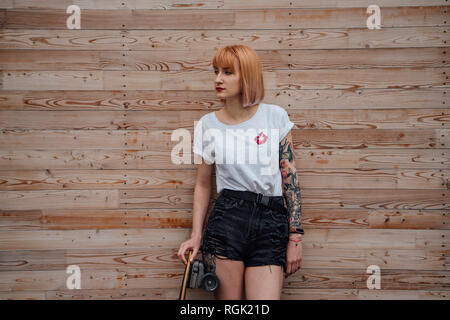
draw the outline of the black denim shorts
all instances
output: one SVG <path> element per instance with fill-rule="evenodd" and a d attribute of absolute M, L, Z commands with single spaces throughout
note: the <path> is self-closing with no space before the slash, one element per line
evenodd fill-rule
<path fill-rule="evenodd" d="M 284 205 L 282 196 L 273 197 L 273 201 L 277 202 L 283 207 L 282 211 L 249 201 L 225 196 L 221 193 L 217 199 L 208 219 L 207 225 L 203 233 L 200 250 L 202 254 L 206 270 L 215 272 L 215 259 L 227 259 L 243 261 L 245 266 L 280 265 L 286 273 L 286 251 L 289 239 L 289 229 L 288 213 Z M 239 191 L 250 193 L 250 191 Z"/>

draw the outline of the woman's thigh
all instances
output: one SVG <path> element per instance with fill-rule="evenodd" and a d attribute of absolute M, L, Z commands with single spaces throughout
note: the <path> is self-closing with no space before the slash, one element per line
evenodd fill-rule
<path fill-rule="evenodd" d="M 279 300 L 281 297 L 281 292 L 283 284 L 283 267 L 275 265 L 263 265 L 265 266 L 245 267 L 245 289 L 246 299 L 251 300 L 258 300 L 262 299 L 273 300 Z"/>
<path fill-rule="evenodd" d="M 244 275 L 244 263 L 241 261 L 225 259 L 221 259 L 217 258 L 215 264 L 216 262 L 216 274 L 219 280 L 219 286 L 214 292 L 215 299 L 222 300 L 241 300 L 243 295 Z"/>

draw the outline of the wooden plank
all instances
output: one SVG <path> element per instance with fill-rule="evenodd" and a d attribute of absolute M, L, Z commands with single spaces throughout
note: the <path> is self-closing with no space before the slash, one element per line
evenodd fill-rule
<path fill-rule="evenodd" d="M 110 110 L 131 110 L 170 111 L 187 109 L 200 111 L 220 109 L 221 104 L 213 90 L 197 91 L 151 91 L 147 90 L 141 91 L 131 91 L 116 90 L 112 91 L 102 90 L 81 90 L 68 91 L 64 90 L 48 91 L 26 91 L 4 90 L 0 92 L 0 110 L 101 110 L 105 111 Z M 422 97 L 430 97 L 425 101 L 429 104 L 433 104 L 439 108 L 442 104 L 443 93 L 442 89 L 429 88 L 431 89 L 421 89 L 427 92 L 410 93 L 412 96 L 418 99 Z M 279 91 L 273 92 L 267 90 L 268 95 L 275 96 Z M 425 102 L 422 98 L 421 102 Z"/>
<path fill-rule="evenodd" d="M 387 150 L 379 149 L 358 149 L 354 150 L 348 149 L 328 149 L 326 148 L 318 150 L 302 150 L 304 147 L 295 149 L 297 168 L 316 168 L 343 168 L 366 169 L 397 168 L 434 168 L 445 169 L 450 163 L 450 150 L 444 149 L 437 150 L 415 149 L 409 149 L 405 150 L 399 149 L 391 149 Z"/>
<path fill-rule="evenodd" d="M 91 229 L 110 229 L 133 228 L 190 228 L 192 225 L 192 209 L 133 209 L 129 210 L 117 209 L 91 209 L 87 210 L 79 209 L 60 209 L 52 210 L 46 209 L 44 210 L 29 210 L 25 211 L 11 210 L 0 210 L 0 230 L 41 230 L 45 229 L 52 230 L 63 229 L 68 230 Z M 213 199 L 208 209 L 209 212 L 215 203 L 215 199 Z"/>
<path fill-rule="evenodd" d="M 448 209 L 450 204 L 448 200 L 450 194 L 449 190 L 398 190 L 382 189 L 372 192 L 368 195 L 367 190 L 361 189 L 344 189 L 346 190 L 334 189 L 327 190 L 319 189 L 304 189 L 302 202 L 307 206 L 315 207 L 342 208 L 356 208 L 389 209 Z"/>
<path fill-rule="evenodd" d="M 422 228 L 427 229 L 443 229 L 447 230 L 450 229 L 449 212 L 446 210 L 439 211 L 439 210 L 384 210 L 374 210 L 369 213 L 367 217 L 367 223 L 372 228 L 393 228 L 418 229 Z"/>
<path fill-rule="evenodd" d="M 387 170 L 369 169 L 361 171 L 360 169 L 345 171 L 341 169 L 334 170 L 318 169 L 307 169 L 297 168 L 297 174 L 300 180 L 299 185 L 304 188 L 342 188 L 345 184 L 345 188 L 373 189 L 371 190 L 383 189 L 447 189 L 450 182 L 450 170 L 436 170 L 432 171 L 428 170 Z"/>
<path fill-rule="evenodd" d="M 38 290 L 64 290 L 68 289 L 66 283 L 67 279 L 71 276 L 66 272 L 66 268 L 58 270 L 44 271 L 8 271 L 2 272 L 2 276 L 0 279 L 0 291 L 15 291 Z M 101 270 L 92 269 L 88 270 L 81 270 L 80 275 L 81 288 L 86 289 L 111 289 L 126 288 L 124 278 L 126 271 L 118 271 L 111 269 Z"/>
<path fill-rule="evenodd" d="M 82 269 L 80 283 L 82 290 L 115 289 L 140 289 L 154 288 L 175 289 L 179 287 L 183 274 L 183 268 L 158 269 L 140 268 L 120 268 L 118 269 Z M 365 269 L 313 269 L 303 268 L 292 276 L 284 280 L 284 289 L 299 287 L 313 289 L 366 289 L 368 276 Z M 69 276 L 65 268 L 61 270 L 39 271 L 3 271 L 0 280 L 0 291 L 55 290 L 67 290 L 66 282 Z M 450 272 L 442 271 L 390 270 L 381 269 L 381 286 L 383 290 L 445 290 L 449 282 L 447 278 Z"/>
<path fill-rule="evenodd" d="M 197 121 L 206 113 L 201 111 L 187 111 L 183 110 L 162 112 L 158 111 L 89 111 L 0 111 L 0 127 L 5 130 L 24 129 L 29 129 L 58 130 L 62 129 L 89 130 L 108 130 L 106 129 L 119 130 L 126 127 L 131 130 L 154 129 L 174 129 L 189 127 L 194 127 L 194 121 Z M 440 114 L 448 111 L 445 109 L 435 109 L 426 111 L 426 118 L 431 117 L 433 115 L 437 116 L 435 128 L 443 128 L 440 123 L 444 121 L 446 117 Z M 433 118 L 428 121 L 433 124 Z M 55 125 L 54 122 L 60 122 L 60 124 Z M 429 127 L 434 127 L 430 123 Z M 22 116 L 26 118 L 21 120 Z M 30 123 L 36 123 L 31 126 Z"/>
<path fill-rule="evenodd" d="M 202 111 L 202 115 L 220 109 L 223 105 L 212 90 L 194 91 L 173 90 L 169 91 L 131 90 L 115 90 L 111 91 L 103 90 L 56 90 L 52 91 L 2 90 L 0 94 L 0 110 L 99 110 L 106 111 L 110 110 L 169 111 L 179 111 L 183 110 Z M 288 111 L 305 110 L 337 109 L 358 110 L 363 107 L 367 109 L 436 109 L 450 103 L 448 89 L 444 88 L 390 89 L 347 89 L 293 90 L 277 90 L 265 89 L 264 103 L 280 105 Z"/>
<path fill-rule="evenodd" d="M 45 299 L 56 300 L 112 300 L 150 300 L 177 300 L 179 296 L 179 288 L 174 289 L 160 288 L 146 288 L 144 289 L 140 288 L 138 289 L 125 289 L 103 290 L 68 290 L 46 291 L 45 294 Z M 186 296 L 187 301 L 188 299 L 214 300 L 213 293 L 197 288 L 198 289 L 190 289 Z M 0 292 L 0 298 L 2 293 Z"/>
<path fill-rule="evenodd" d="M 58 208 L 117 208 L 119 204 L 119 194 L 118 190 L 66 190 L 62 191 L 54 190 L 45 190 L 43 191 L 0 191 L 0 201 L 2 210 L 29 210 L 41 208 L 53 209 Z"/>
<path fill-rule="evenodd" d="M 4 130 L 0 132 L 0 149 L 16 148 L 19 149 L 42 149 L 51 150 L 53 145 L 57 149 L 69 149 L 73 150 L 78 149 L 77 146 L 83 146 L 82 149 L 120 149 L 125 150 L 130 148 L 125 145 L 127 132 L 119 130 L 106 131 L 104 130 L 75 130 L 71 132 L 65 131 L 42 131 L 38 134 L 34 131 L 19 130 L 13 131 L 6 131 Z M 158 141 L 152 139 L 158 137 L 152 132 L 142 133 L 153 141 Z M 26 136 L 32 140 L 28 140 Z"/>
<path fill-rule="evenodd" d="M 292 132 L 294 148 L 318 148 L 323 149 L 334 147 L 343 149 L 354 148 L 447 148 L 450 144 L 450 131 L 446 129 L 439 130 L 435 129 L 433 135 L 430 130 L 428 137 L 426 137 L 428 129 L 424 129 L 418 130 L 422 135 L 423 140 L 416 136 L 414 130 L 405 129 L 400 131 L 380 129 L 368 129 L 360 130 L 356 129 L 338 130 L 324 130 L 320 129 L 312 130 L 301 130 L 293 129 Z"/>
<path fill-rule="evenodd" d="M 365 8 L 312 8 L 260 9 L 232 10 L 224 9 L 198 10 L 194 9 L 178 10 L 125 9 L 121 10 L 115 10 L 83 9 L 81 29 L 262 29 L 305 28 L 321 28 L 325 26 L 329 28 L 366 28 L 366 21 L 369 16 Z M 420 26 L 445 26 L 445 6 L 411 6 L 409 7 L 384 7 L 381 22 L 381 28 Z M 5 9 L 5 20 L 3 28 L 16 29 L 67 29 L 66 20 L 69 15 L 64 9 Z"/>
<path fill-rule="evenodd" d="M 129 0 L 125 1 L 121 0 L 48 0 L 44 2 L 37 0 L 4 0 L 0 8 L 29 9 L 27 8 L 65 9 L 70 5 L 75 4 L 79 6 L 83 9 L 152 9 L 177 10 L 196 9 L 200 10 L 213 9 L 251 9 L 262 8 L 266 9 L 275 8 L 330 8 L 330 3 L 326 0 L 317 0 L 313 3 L 297 0 L 278 0 L 275 2 L 271 0 L 260 0 L 256 3 L 250 2 L 243 2 L 239 0 L 228 0 L 224 1 L 216 0 L 209 1 L 197 0 L 182 1 L 176 0 L 152 1 L 140 0 Z M 440 0 L 379 0 L 376 4 L 380 7 L 425 6 L 433 6 L 444 5 L 446 1 Z M 333 0 L 333 6 L 338 8 L 351 7 L 367 7 L 374 3 L 370 0 Z"/>
<path fill-rule="evenodd" d="M 305 289 L 298 288 L 294 289 L 283 289 L 281 299 L 286 300 L 450 300 L 450 296 L 447 290 L 388 290 L 358 289 Z"/>
<path fill-rule="evenodd" d="M 151 70 L 155 71 L 196 70 L 212 70 L 211 61 L 215 51 L 211 50 L 200 50 L 196 53 L 189 50 L 165 51 L 155 51 L 150 54 L 146 51 L 110 51 L 50 50 L 39 50 L 9 49 L 0 51 L 0 68 L 4 70 L 75 70 L 79 71 L 90 70 L 136 70 L 140 71 Z M 450 67 L 450 61 L 446 60 L 447 54 L 444 48 L 375 48 L 365 49 L 346 49 L 345 54 L 341 50 L 333 49 L 278 50 L 256 50 L 261 61 L 263 70 L 282 69 L 291 69 L 354 68 L 418 67 Z M 197 60 L 185 60 L 190 56 L 197 56 Z"/>
<path fill-rule="evenodd" d="M 345 89 L 368 88 L 399 88 L 422 87 L 433 87 L 448 86 L 445 73 L 450 73 L 450 68 L 387 68 L 385 69 L 341 69 L 337 70 L 333 69 L 310 70 L 300 71 L 296 70 L 282 71 L 274 71 L 265 76 L 265 84 L 267 79 L 269 89 L 273 87 L 280 89 L 323 89 L 338 88 Z M 109 87 L 112 80 L 112 74 L 105 74 L 105 87 Z M 138 86 L 133 84 L 135 78 L 135 74 L 130 74 L 130 84 L 127 88 Z M 4 81 L 5 89 L 9 86 L 7 76 Z M 274 76 L 277 80 L 272 83 Z M 141 76 L 148 75 L 141 72 Z M 111 87 L 113 88 L 117 87 L 117 84 Z"/>
<path fill-rule="evenodd" d="M 286 30 L 252 30 L 251 37 L 247 30 L 152 30 L 152 37 L 148 38 L 148 31 L 138 30 L 87 30 L 81 29 L 65 30 L 13 29 L 0 29 L 0 49 L 25 49 L 90 50 L 147 50 L 167 52 L 173 50 L 203 50 L 207 52 L 212 48 L 216 50 L 220 47 L 233 44 L 250 44 L 254 50 L 337 49 L 383 48 L 421 48 L 434 47 L 445 48 L 449 39 L 449 27 L 433 27 L 383 28 L 375 31 L 365 28 L 332 29 L 322 28 L 319 33 L 316 29 Z"/>
<path fill-rule="evenodd" d="M 18 30 L 8 30 L 4 29 L 0 31 L 0 49 L 55 49 L 62 50 L 66 49 L 73 50 L 119 50 L 123 49 L 124 35 L 123 31 L 111 30 L 79 30 L 75 29 L 71 30 L 26 30 L 22 29 Z M 435 30 L 437 33 L 442 34 L 442 30 Z"/>
<path fill-rule="evenodd" d="M 0 127 L 4 130 L 26 129 L 45 130 L 92 130 L 105 129 L 114 130 L 124 128 L 141 130 L 146 129 L 176 129 L 189 126 L 200 119 L 203 115 L 210 112 L 186 110 L 172 111 L 99 111 L 88 110 L 80 111 L 12 111 L 5 110 L 0 112 Z M 291 121 L 300 129 L 425 129 L 450 129 L 450 108 L 441 108 L 439 109 L 378 109 L 374 110 L 368 109 L 304 110 L 287 110 Z"/>
<path fill-rule="evenodd" d="M 98 189 L 109 190 L 120 189 L 124 190 L 129 189 L 133 190 L 138 189 L 188 189 L 192 191 L 193 186 L 195 185 L 196 177 L 194 170 L 171 170 L 169 178 L 167 170 L 120 170 L 88 170 L 82 171 L 76 170 L 72 171 L 68 170 L 56 171 L 48 169 L 44 171 L 0 171 L 0 179 L 6 179 L 3 183 L 7 186 L 0 186 L 0 190 L 45 190 L 49 189 L 54 190 L 91 190 Z M 12 181 L 10 180 L 16 180 L 15 184 L 19 187 L 8 186 Z M 47 184 L 45 180 L 49 180 Z"/>
<path fill-rule="evenodd" d="M 46 300 L 46 292 L 44 291 L 18 291 L 10 292 L 12 291 L 8 291 L 6 292 L 0 292 L 0 300 Z"/>
<path fill-rule="evenodd" d="M 102 230 L 98 229 L 82 230 L 41 230 L 19 231 L 0 231 L 0 250 L 39 250 L 43 248 L 47 250 L 64 249 L 146 248 L 157 247 L 179 247 L 182 241 L 188 239 L 191 229 L 169 229 L 118 229 Z M 343 249 L 347 248 L 362 249 L 428 249 L 439 250 L 448 249 L 449 243 L 449 230 L 424 230 L 356 229 L 337 229 L 321 228 L 305 229 L 305 236 L 303 242 L 303 248 L 307 249 L 316 248 L 336 248 Z"/>
<path fill-rule="evenodd" d="M 112 150 L 103 149 L 92 150 L 19 150 L 11 148 L 0 150 L 0 170 L 44 170 L 50 168 L 54 170 L 62 169 L 66 170 L 73 169 L 105 170 L 112 169 L 135 170 L 162 169 L 170 170 L 179 169 L 196 169 L 198 165 L 193 162 L 177 164 L 171 160 L 171 154 L 166 151 Z M 445 169 L 449 167 L 450 161 L 450 149 L 392 149 L 388 150 L 378 149 L 358 149 L 354 150 L 348 149 L 339 150 L 333 149 L 309 150 L 302 148 L 294 150 L 296 159 L 297 170 L 318 169 L 346 169 L 359 170 L 364 169 L 368 170 L 383 169 Z M 445 179 L 442 183 L 446 184 Z"/>
<path fill-rule="evenodd" d="M 351 89 L 360 88 L 439 87 L 447 85 L 444 72 L 450 73 L 450 68 L 388 68 L 384 69 L 356 69 L 296 70 L 276 70 L 263 72 L 265 87 L 269 89 Z M 147 89 L 158 90 L 206 90 L 212 86 L 212 75 L 206 71 L 173 72 L 143 71 L 103 71 L 103 87 L 108 90 L 143 90 Z M 22 74 L 17 71 L 7 71 L 4 76 L 4 88 L 12 90 L 23 89 L 31 89 L 22 78 Z M 43 76 L 36 76 L 36 73 L 28 72 L 27 76 L 37 81 L 42 77 L 46 79 L 56 77 L 51 75 L 55 72 L 40 72 Z M 33 89 L 42 90 L 62 88 L 59 83 L 48 83 L 38 88 L 34 87 Z"/>
<path fill-rule="evenodd" d="M 1 210 L 23 210 L 56 209 L 62 208 L 67 209 L 124 208 L 128 209 L 147 208 L 178 209 L 192 207 L 192 201 L 193 193 L 191 189 L 156 189 L 152 191 L 135 189 L 125 190 L 62 190 L 26 191 L 0 191 Z M 365 189 L 302 189 L 302 203 L 304 207 L 323 208 L 338 208 L 345 209 L 349 208 L 392 209 L 450 209 L 450 190 L 414 189 L 384 189 L 372 190 L 369 198 Z"/>
<path fill-rule="evenodd" d="M 447 59 L 449 55 L 446 48 L 381 48 L 347 49 L 344 51 L 331 49 L 281 50 L 275 55 L 268 51 L 264 51 L 258 54 L 268 68 L 274 68 L 278 67 L 276 63 L 281 59 L 282 61 L 291 64 L 287 66 L 291 69 L 308 69 L 339 68 L 368 68 L 403 67 L 442 67 L 446 66 L 450 63 Z"/>
<path fill-rule="evenodd" d="M 360 269 L 314 269 L 302 268 L 302 271 L 295 274 L 288 280 L 284 280 L 285 288 L 293 286 L 315 288 L 354 288 L 363 289 L 367 288 L 366 282 L 369 275 L 365 272 L 366 268 Z M 382 269 L 382 275 L 383 289 L 396 289 L 419 290 L 423 289 L 444 290 L 449 281 L 447 278 L 450 274 L 448 271 L 423 271 L 419 272 L 414 270 L 388 270 Z M 124 269 L 118 269 L 126 272 L 125 279 L 127 288 L 177 288 L 182 278 L 183 269 L 155 269 L 143 268 L 139 269 L 129 268 Z M 31 273 L 26 271 L 20 273 Z"/>
<path fill-rule="evenodd" d="M 103 88 L 104 76 L 104 71 L 36 71 L 34 72 L 8 71 L 3 73 L 3 88 L 7 90 L 11 89 L 16 90 L 20 90 L 33 87 L 37 89 L 54 89 L 63 88 L 66 90 L 100 90 Z"/>
<path fill-rule="evenodd" d="M 196 170 L 171 169 L 169 177 L 167 169 L 141 170 L 126 169 L 122 170 L 69 170 L 48 169 L 44 170 L 0 170 L 1 191 L 56 190 L 93 190 L 97 189 L 110 190 L 118 189 L 125 190 L 151 190 L 163 188 L 168 189 L 193 189 L 196 181 Z M 304 169 L 300 167 L 296 169 L 300 180 L 299 185 L 302 189 L 316 188 L 323 189 L 368 189 L 372 190 L 387 189 L 405 190 L 411 189 L 447 190 L 450 185 L 450 169 L 423 169 L 417 170 L 395 169 L 368 169 L 364 170 L 358 169 Z"/>
<path fill-rule="evenodd" d="M 15 150 L 13 148 L 0 150 L 0 170 L 14 169 L 19 170 L 31 170 L 52 168 L 53 169 L 122 169 L 126 170 L 131 169 L 194 169 L 197 165 L 192 161 L 186 164 L 177 164 L 172 162 L 170 153 L 162 151 L 116 150 L 104 150 L 100 149 L 84 150 Z M 409 156 L 420 158 L 422 167 L 425 162 L 428 168 L 445 168 L 450 160 L 450 152 L 448 152 L 447 157 L 440 156 L 441 151 L 435 150 L 418 150 L 403 155 L 406 160 Z M 437 161 L 445 161 L 443 165 Z M 412 161 L 409 159 L 404 161 L 407 162 Z"/>
<path fill-rule="evenodd" d="M 4 70 L 86 70 L 100 70 L 104 69 L 100 61 L 101 51 L 57 50 L 19 50 L 14 49 L 10 50 L 4 50 L 0 51 L 0 68 Z"/>
<path fill-rule="evenodd" d="M 108 248 L 98 249 L 15 250 L 0 251 L 0 271 L 64 270 L 69 265 L 78 265 L 81 270 L 97 269 L 140 268 L 166 270 L 174 267 L 183 269 L 184 265 L 177 257 L 179 246 L 174 247 L 156 247 L 137 249 Z M 343 270 L 352 269 L 364 270 L 371 265 L 378 265 L 384 271 L 391 269 L 396 269 L 390 271 L 411 270 L 415 272 L 419 270 L 440 270 L 447 273 L 450 269 L 450 265 L 448 260 L 449 248 L 425 249 L 388 249 L 324 248 L 314 247 L 316 248 L 304 248 L 303 254 L 302 268 L 311 270 L 324 269 L 334 270 L 338 268 Z M 288 279 L 287 285 L 292 285 L 291 281 L 301 281 L 302 277 L 295 274 Z M 196 258 L 201 259 L 201 252 Z"/>
<path fill-rule="evenodd" d="M 178 209 L 65 209 L 23 210 L 0 210 L 0 230 L 5 231 L 28 230 L 48 230 L 105 229 L 136 228 L 190 228 L 192 224 L 192 209 L 185 209 Z M 378 209 L 324 209 L 310 208 L 305 205 L 302 211 L 302 222 L 304 226 L 324 228 L 366 228 L 389 229 L 439 229 L 446 230 L 450 229 L 450 210 L 426 210 L 398 209 L 394 210 Z M 207 214 L 211 212 L 218 195 L 213 191 Z"/>
<path fill-rule="evenodd" d="M 161 230 L 157 229 L 123 229 L 107 230 L 91 229 L 89 230 L 65 230 L 35 231 L 26 231 L 0 232 L 0 250 L 38 250 L 44 248 L 48 250 L 57 249 L 89 249 L 128 248 L 147 248 L 161 246 L 179 246 L 181 242 L 188 238 L 190 234 L 190 230 L 186 229 L 165 229 Z"/>
<path fill-rule="evenodd" d="M 391 290 L 349 289 L 289 289 L 287 288 L 282 290 L 281 300 L 385 300 L 450 300 L 448 290 Z M 101 290 L 66 290 L 50 291 L 0 292 L 0 299 L 4 300 L 9 299 L 21 299 L 24 297 L 41 300 L 44 294 L 46 300 L 130 300 L 174 300 L 178 299 L 179 289 L 153 288 L 149 289 L 123 289 Z M 214 300 L 213 294 L 200 289 L 189 289 L 185 299 L 190 300 Z"/>
<path fill-rule="evenodd" d="M 170 71 L 166 72 L 152 71 L 7 71 L 3 72 L 3 89 L 8 90 L 97 90 L 101 89 L 114 90 L 209 90 L 213 84 L 213 73 L 209 71 L 190 70 L 192 71 Z M 279 89 L 330 89 L 383 88 L 436 87 L 447 86 L 445 73 L 450 73 L 450 68 L 387 68 L 385 69 L 348 69 L 294 70 L 276 70 L 263 72 L 265 87 L 270 90 Z"/>
<path fill-rule="evenodd" d="M 366 272 L 368 265 L 360 269 L 310 269 L 304 266 L 296 273 L 284 280 L 284 289 L 288 288 L 333 289 L 367 289 L 367 283 L 370 273 Z M 445 290 L 449 283 L 450 271 L 444 271 L 439 272 L 435 271 L 401 270 L 390 270 L 382 266 L 380 272 L 382 290 L 391 290 L 395 289 L 404 290 Z"/>
<path fill-rule="evenodd" d="M 80 150 L 105 149 L 128 150 L 127 153 L 133 153 L 137 150 L 150 150 L 154 152 L 162 152 L 168 155 L 168 145 L 170 149 L 180 142 L 170 141 L 172 130 L 66 130 L 62 131 L 54 130 L 44 130 L 40 131 L 30 130 L 1 130 L 0 135 L 0 149 L 33 150 L 39 149 L 54 150 Z M 430 149 L 446 149 L 450 144 L 450 129 L 404 129 L 400 130 L 388 129 L 347 129 L 343 130 L 311 129 L 293 129 L 291 131 L 293 138 L 294 149 L 302 149 L 309 152 L 317 148 L 322 149 L 365 149 L 369 148 L 380 149 L 396 149 L 407 148 Z M 192 138 L 194 129 L 186 129 Z M 188 159 L 188 164 L 194 164 L 193 160 Z M 445 158 L 446 150 L 440 150 Z M 125 160 L 124 164 L 129 164 Z"/>

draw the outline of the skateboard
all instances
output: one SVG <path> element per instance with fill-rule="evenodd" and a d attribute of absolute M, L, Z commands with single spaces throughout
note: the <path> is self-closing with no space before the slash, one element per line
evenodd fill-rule
<path fill-rule="evenodd" d="M 183 277 L 178 300 L 185 300 L 186 290 L 187 282 L 190 269 L 191 265 L 191 263 L 190 261 L 192 252 L 193 251 L 189 250 L 188 258 Z"/>

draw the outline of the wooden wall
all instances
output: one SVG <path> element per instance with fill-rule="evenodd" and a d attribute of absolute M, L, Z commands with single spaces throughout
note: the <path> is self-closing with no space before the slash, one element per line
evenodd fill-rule
<path fill-rule="evenodd" d="M 215 95 L 211 60 L 218 48 L 231 44 L 247 44 L 257 51 L 263 63 L 267 102 L 285 107 L 295 125 L 293 134 L 302 194 L 304 234 L 303 268 L 284 282 L 283 299 L 450 299 L 449 231 L 450 196 L 449 25 L 447 0 L 376 0 L 381 9 L 381 30 L 368 30 L 366 9 L 373 0 L 262 1 L 218 0 L 214 1 L 78 0 L 5 0 L 0 11 L 0 130 L 0 299 L 177 299 L 184 265 L 175 257 L 180 243 L 190 235 L 192 201 L 197 165 L 171 163 L 172 130 L 185 127 L 193 135 L 194 120 L 221 107 Z M 66 7 L 77 3 L 81 9 L 81 30 L 68 30 Z M 81 290 L 68 290 L 66 269 L 70 264 L 81 267 Z M 381 290 L 369 290 L 366 284 L 370 264 L 381 268 Z M 212 299 L 212 295 L 200 290 L 190 290 L 187 299 Z M 210 210 L 217 195 L 215 189 L 210 204 Z"/>

